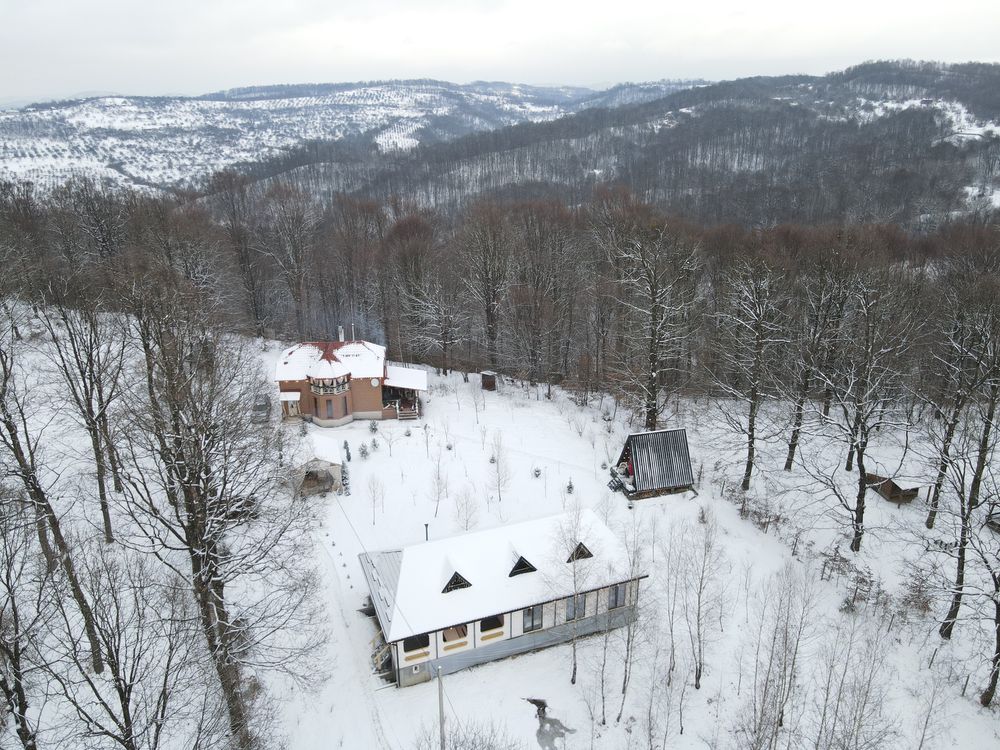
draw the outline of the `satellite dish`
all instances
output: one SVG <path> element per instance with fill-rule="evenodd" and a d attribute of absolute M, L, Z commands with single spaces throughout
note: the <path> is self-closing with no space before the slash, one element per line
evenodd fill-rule
<path fill-rule="evenodd" d="M 372 378 L 370 382 L 371 382 L 371 387 L 376 388 L 379 386 L 380 382 L 378 378 Z"/>

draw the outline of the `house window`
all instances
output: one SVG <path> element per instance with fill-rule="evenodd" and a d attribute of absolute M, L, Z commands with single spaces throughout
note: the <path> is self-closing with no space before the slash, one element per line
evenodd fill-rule
<path fill-rule="evenodd" d="M 457 589 L 466 588 L 470 587 L 471 585 L 466 579 L 457 572 L 455 572 L 446 584 L 441 593 L 448 593 Z"/>
<path fill-rule="evenodd" d="M 404 639 L 403 644 L 403 652 L 410 652 L 429 647 L 429 634 L 421 634 Z"/>
<path fill-rule="evenodd" d="M 332 399 L 327 399 L 326 404 L 327 419 L 333 419 L 333 403 Z"/>
<path fill-rule="evenodd" d="M 586 617 L 586 594 L 579 594 L 566 599 L 566 620 L 570 621 L 578 618 L 582 618 Z"/>
<path fill-rule="evenodd" d="M 467 625 L 461 624 L 445 629 L 442 634 L 444 642 L 450 642 L 465 639 L 467 636 Z"/>
<path fill-rule="evenodd" d="M 609 610 L 621 607 L 625 605 L 625 598 L 626 584 L 620 583 L 609 588 L 608 605 Z"/>
<path fill-rule="evenodd" d="M 484 618 L 480 621 L 480 628 L 481 632 L 486 632 L 503 628 L 504 624 L 504 615 L 498 615 Z"/>
<path fill-rule="evenodd" d="M 318 405 L 318 399 L 315 397 L 313 398 L 314 404 L 313 414 L 318 416 L 319 412 Z"/>
<path fill-rule="evenodd" d="M 522 556 L 523 557 L 519 557 L 509 574 L 509 577 L 513 577 L 519 575 L 532 572 L 536 572 L 536 568 Z"/>
<path fill-rule="evenodd" d="M 589 550 L 581 541 L 575 548 L 566 562 L 574 562 L 583 559 L 593 558 L 593 554 Z"/>
<path fill-rule="evenodd" d="M 541 629 L 542 625 L 543 605 L 536 605 L 531 607 L 527 608 L 522 611 L 523 621 L 523 631 L 525 633 Z"/>

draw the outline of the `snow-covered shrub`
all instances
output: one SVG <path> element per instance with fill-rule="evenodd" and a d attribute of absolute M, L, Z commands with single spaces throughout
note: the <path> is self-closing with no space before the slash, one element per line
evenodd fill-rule
<path fill-rule="evenodd" d="M 573 494 L 574 490 L 574 486 L 572 480 L 573 479 L 570 479 L 567 485 L 566 490 L 567 494 Z"/>
<path fill-rule="evenodd" d="M 369 452 L 368 447 L 366 443 L 362 442 L 359 447 L 359 455 L 363 460 L 368 458 Z"/>
<path fill-rule="evenodd" d="M 533 471 L 533 474 L 535 478 L 539 478 L 540 477 L 542 472 L 540 468 L 536 467 Z"/>
<path fill-rule="evenodd" d="M 369 423 L 369 429 L 372 434 L 376 433 L 378 429 L 378 426 L 377 421 L 373 420 L 372 419 Z"/>

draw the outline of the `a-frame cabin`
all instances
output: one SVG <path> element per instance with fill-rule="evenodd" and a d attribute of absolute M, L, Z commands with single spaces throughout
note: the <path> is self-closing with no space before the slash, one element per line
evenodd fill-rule
<path fill-rule="evenodd" d="M 686 431 L 682 428 L 629 434 L 619 457 L 611 471 L 612 478 L 608 488 L 616 491 L 621 490 L 627 497 L 638 499 L 693 489 L 694 483 Z"/>

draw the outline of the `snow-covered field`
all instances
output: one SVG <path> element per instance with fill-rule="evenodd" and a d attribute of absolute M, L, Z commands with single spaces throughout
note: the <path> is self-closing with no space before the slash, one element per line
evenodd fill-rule
<path fill-rule="evenodd" d="M 303 750 L 335 748 L 412 748 L 426 732 L 436 737 L 437 683 L 398 689 L 372 675 L 368 661 L 375 625 L 359 611 L 367 592 L 357 557 L 360 552 L 421 542 L 428 524 L 430 539 L 558 513 L 576 502 L 594 510 L 621 534 L 640 527 L 650 576 L 639 598 L 643 609 L 632 677 L 619 723 L 623 658 L 621 633 L 612 634 L 606 678 L 607 725 L 600 725 L 599 668 L 603 639 L 597 635 L 581 643 L 579 680 L 571 686 L 569 645 L 476 667 L 444 678 L 446 723 L 494 724 L 526 748 L 742 748 L 732 732 L 752 692 L 753 630 L 765 601 L 761 587 L 797 575 L 816 590 L 793 705 L 800 742 L 789 740 L 789 747 L 814 747 L 805 740 L 816 723 L 815 665 L 851 624 L 870 628 L 867 643 L 877 647 L 880 723 L 891 732 L 876 748 L 1000 748 L 1000 717 L 975 701 L 985 673 L 979 656 L 969 651 L 971 624 L 962 623 L 953 643 L 944 646 L 936 634 L 938 612 L 923 616 L 899 604 L 912 575 L 911 564 L 925 556 L 921 502 L 899 509 L 870 493 L 869 524 L 862 553 L 853 558 L 831 500 L 812 477 L 818 468 L 783 473 L 783 432 L 776 430 L 763 449 L 750 499 L 780 519 L 764 531 L 740 513 L 737 487 L 742 471 L 742 447 L 713 404 L 680 401 L 664 423 L 687 428 L 698 492 L 639 501 L 631 511 L 622 495 L 610 494 L 603 464 L 614 460 L 630 427 L 624 410 L 597 396 L 580 406 L 567 393 L 505 384 L 498 393 L 483 393 L 477 376 L 432 376 L 422 421 L 379 423 L 374 434 L 366 421 L 331 430 L 289 423 L 288 430 L 303 430 L 302 457 L 340 461 L 349 445 L 350 494 L 319 499 L 321 524 L 301 547 L 316 558 L 329 616 L 327 645 L 316 657 L 317 673 L 327 673 L 309 695 L 275 684 L 288 747 Z M 677 667 L 671 689 L 665 690 L 662 652 L 668 557 L 687 556 L 704 535 L 705 518 L 715 518 L 720 550 L 717 593 L 706 640 L 705 669 L 700 690 L 692 688 L 688 637 L 681 617 Z M 849 569 L 819 580 L 825 556 L 835 545 L 874 581 L 867 603 Z M 899 440 L 883 438 L 872 454 L 894 469 L 901 454 Z M 835 448 L 816 440 L 804 446 L 805 455 L 826 451 L 834 464 L 843 458 Z M 912 450 L 902 472 L 922 477 L 926 466 Z M 494 456 L 510 471 L 498 497 Z M 528 697 L 547 700 L 548 719 L 538 719 Z M 846 598 L 857 599 L 853 612 L 841 611 Z M 368 459 L 360 457 L 362 442 L 370 446 Z"/>

